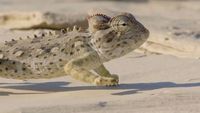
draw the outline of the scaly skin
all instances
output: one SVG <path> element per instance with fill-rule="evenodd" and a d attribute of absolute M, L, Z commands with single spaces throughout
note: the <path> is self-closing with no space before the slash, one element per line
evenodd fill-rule
<path fill-rule="evenodd" d="M 89 32 L 83 31 L 74 27 L 73 31 L 67 31 L 63 30 L 57 34 L 48 33 L 50 34 L 43 34 L 40 36 L 34 36 L 34 38 L 28 38 L 24 40 L 14 40 L 7 42 L 0 47 L 0 76 L 7 78 L 18 79 L 32 79 L 49 78 L 63 76 L 66 74 L 78 80 L 89 83 L 101 86 L 110 86 L 117 85 L 119 81 L 117 75 L 113 75 L 104 67 L 103 63 L 108 61 L 122 56 L 128 53 L 142 45 L 145 42 L 149 35 L 149 31 L 133 17 L 133 15 L 129 13 L 122 13 L 114 17 L 109 17 L 105 15 L 101 14 L 90 15 L 88 19 L 89 27 Z M 92 73 L 91 70 L 95 70 L 96 74 Z"/>

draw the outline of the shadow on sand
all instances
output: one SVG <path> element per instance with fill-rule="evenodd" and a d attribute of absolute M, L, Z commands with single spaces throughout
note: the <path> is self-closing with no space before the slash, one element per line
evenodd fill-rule
<path fill-rule="evenodd" d="M 164 82 L 146 83 L 138 83 L 120 84 L 119 86 L 113 87 L 106 87 L 88 86 L 72 86 L 68 87 L 67 85 L 71 84 L 68 82 L 46 82 L 44 83 L 31 83 L 13 84 L 5 83 L 6 85 L 0 84 L 0 88 L 5 88 L 14 89 L 25 90 L 38 91 L 42 91 L 47 93 L 56 92 L 71 91 L 90 90 L 120 90 L 120 92 L 111 94 L 114 95 L 128 95 L 136 93 L 139 91 L 153 90 L 157 89 L 166 88 L 182 88 L 195 87 L 199 87 L 200 85 L 200 83 L 183 83 L 179 84 L 172 82 Z M 6 92 L 1 92 L 0 90 L 0 96 L 4 96 L 12 94 L 18 94 L 18 93 Z M 20 94 L 31 94 L 29 93 L 19 93 Z M 125 90 L 126 91 L 121 91 L 121 90 Z M 33 92 L 32 94 L 34 94 Z"/>

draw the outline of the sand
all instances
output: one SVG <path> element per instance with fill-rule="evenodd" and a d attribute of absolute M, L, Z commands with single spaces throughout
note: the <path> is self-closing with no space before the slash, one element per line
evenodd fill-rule
<path fill-rule="evenodd" d="M 71 26 L 75 24 L 87 28 L 87 22 L 85 18 L 89 9 L 94 8 L 108 9 L 132 12 L 138 20 L 142 22 L 149 29 L 151 33 L 149 40 L 140 48 L 133 52 L 121 58 L 113 60 L 105 64 L 110 71 L 120 76 L 120 85 L 116 87 L 97 87 L 77 81 L 67 76 L 48 80 L 33 80 L 23 81 L 0 78 L 0 113 L 95 113 L 158 113 L 200 113 L 200 62 L 200 44 L 199 39 L 200 35 L 200 17 L 199 13 L 200 9 L 200 1 L 173 1 L 145 0 L 135 2 L 131 1 L 121 2 L 107 1 L 77 0 L 76 2 L 64 0 L 51 0 L 47 1 L 31 0 L 0 0 L 0 42 L 14 38 L 24 37 L 28 35 L 32 36 L 41 32 L 48 30 L 53 30 L 63 28 L 63 26 Z M 35 14 L 34 19 L 31 15 Z M 104 12 L 109 14 L 109 11 Z"/>
<path fill-rule="evenodd" d="M 117 113 L 184 113 L 200 113 L 200 82 L 199 71 L 200 61 L 189 59 L 180 59 L 172 56 L 156 55 L 151 55 L 147 57 L 143 57 L 140 55 L 131 54 L 127 56 L 107 63 L 106 66 L 112 72 L 120 75 L 120 86 L 107 88 L 108 87 L 97 87 L 82 83 L 74 80 L 69 77 L 65 77 L 48 80 L 38 80 L 22 82 L 22 81 L 0 79 L 1 80 L 0 89 L 1 93 L 0 100 L 1 100 L 0 107 L 2 113 L 9 110 L 9 113 L 53 113 L 57 112 L 62 113 L 101 113 L 103 112 L 108 113 L 112 112 Z"/>

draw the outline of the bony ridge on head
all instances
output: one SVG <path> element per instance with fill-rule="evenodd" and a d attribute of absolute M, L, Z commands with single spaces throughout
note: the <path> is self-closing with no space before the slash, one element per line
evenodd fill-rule
<path fill-rule="evenodd" d="M 108 23 L 110 21 L 111 17 L 108 16 L 103 14 L 96 14 L 92 15 L 89 15 L 88 17 L 89 31 L 92 33 L 94 33 L 99 30 L 104 30 L 110 27 Z"/>

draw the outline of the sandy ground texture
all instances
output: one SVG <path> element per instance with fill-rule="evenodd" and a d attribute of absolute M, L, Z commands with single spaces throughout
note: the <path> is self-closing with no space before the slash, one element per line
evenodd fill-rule
<path fill-rule="evenodd" d="M 107 63 L 106 66 L 112 72 L 120 75 L 120 86 L 107 88 L 108 87 L 98 87 L 78 82 L 68 77 L 66 77 L 48 80 L 35 80 L 23 82 L 14 80 L 0 79 L 0 105 L 1 113 L 71 113 L 111 113 L 109 112 L 118 113 L 200 113 L 200 76 L 199 78 L 200 73 L 199 69 L 200 63 L 199 61 L 190 59 L 181 59 L 171 56 L 155 55 L 151 55 L 147 57 L 144 57 L 139 54 L 130 54 L 127 56 Z"/>
<path fill-rule="evenodd" d="M 97 8 L 131 12 L 140 21 L 150 30 L 151 34 L 149 39 L 142 47 L 122 58 L 117 59 L 110 62 L 106 63 L 106 67 L 113 73 L 120 75 L 120 86 L 116 87 L 98 87 L 82 83 L 67 77 L 58 78 L 47 80 L 31 80 L 25 81 L 11 80 L 0 78 L 0 113 L 94 113 L 111 113 L 109 112 L 118 113 L 200 113 L 200 62 L 199 60 L 200 56 L 200 17 L 199 13 L 200 9 L 200 1 L 186 1 L 169 1 L 149 0 L 133 1 L 127 0 L 123 1 L 103 1 L 81 0 L 74 1 L 66 0 L 0 0 L 0 42 L 14 38 L 30 36 L 49 30 L 53 30 L 72 26 L 75 24 L 87 28 L 87 23 L 86 19 L 88 10 L 92 8 Z M 109 15 L 109 10 L 102 11 Z"/>

